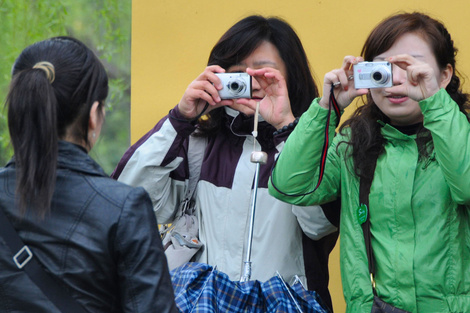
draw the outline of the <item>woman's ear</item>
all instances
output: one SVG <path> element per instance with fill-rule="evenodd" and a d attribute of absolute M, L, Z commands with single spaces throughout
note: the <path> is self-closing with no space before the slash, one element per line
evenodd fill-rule
<path fill-rule="evenodd" d="M 95 101 L 92 105 L 91 110 L 90 108 L 89 124 L 88 128 L 89 127 L 88 131 L 89 133 L 95 131 L 98 126 L 98 125 L 100 122 L 99 102 L 97 101 Z"/>
<path fill-rule="evenodd" d="M 88 137 L 88 145 L 89 145 L 88 149 L 89 151 L 93 147 L 97 140 L 100 134 L 102 125 L 103 123 L 104 112 L 99 110 L 103 110 L 98 101 L 95 101 L 92 105 L 91 109 L 90 110 L 88 130 L 87 139 Z"/>
<path fill-rule="evenodd" d="M 453 74 L 454 71 L 452 66 L 449 64 L 447 64 L 446 68 L 441 72 L 440 79 L 440 87 L 442 88 L 446 88 L 450 82 L 452 78 Z"/>

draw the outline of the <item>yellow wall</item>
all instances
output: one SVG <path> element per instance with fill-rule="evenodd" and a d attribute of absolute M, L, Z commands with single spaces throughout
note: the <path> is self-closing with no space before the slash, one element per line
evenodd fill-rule
<path fill-rule="evenodd" d="M 197 77 L 205 68 L 210 50 L 221 35 L 238 20 L 251 14 L 274 15 L 284 18 L 294 27 L 303 43 L 320 88 L 324 73 L 332 69 L 339 67 L 345 54 L 358 55 L 365 39 L 371 29 L 383 18 L 400 10 L 421 10 L 439 19 L 445 23 L 460 51 L 457 61 L 459 70 L 470 75 L 470 42 L 468 32 L 470 25 L 470 5 L 467 0 L 395 0 L 391 1 L 371 0 L 266 0 L 262 1 L 250 0 L 227 1 L 203 0 L 134 0 L 132 6 L 132 85 L 131 108 L 131 139 L 133 143 L 147 131 L 179 101 L 189 83 Z M 339 271 L 339 248 L 337 247 L 331 257 L 331 280 L 330 287 L 336 312 L 345 312 L 345 305 L 342 295 Z M 465 90 L 469 90 L 467 81 Z"/>

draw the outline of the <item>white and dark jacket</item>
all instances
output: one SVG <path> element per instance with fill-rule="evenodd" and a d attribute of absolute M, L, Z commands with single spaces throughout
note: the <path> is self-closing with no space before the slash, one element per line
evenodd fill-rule
<path fill-rule="evenodd" d="M 316 206 L 301 207 L 281 202 L 268 194 L 268 180 L 274 160 L 284 145 L 290 131 L 273 136 L 274 128 L 266 122 L 260 121 L 256 143 L 252 133 L 254 120 L 226 106 L 222 126 L 216 135 L 209 137 L 204 154 L 200 177 L 196 190 L 196 204 L 199 221 L 200 240 L 205 246 L 196 256 L 196 261 L 216 265 L 219 270 L 228 274 L 232 280 L 239 280 L 242 272 L 248 233 L 251 202 L 256 165 L 249 160 L 254 148 L 268 153 L 268 163 L 260 168 L 259 182 L 251 257 L 252 261 L 252 279 L 266 281 L 278 271 L 291 284 L 296 274 L 310 290 L 316 290 L 331 308 L 331 302 L 328 292 L 328 256 L 335 244 L 338 234 L 339 206 L 330 204 L 331 208 Z M 158 223 L 171 223 L 177 209 L 185 194 L 189 176 L 187 156 L 188 142 L 196 139 L 192 135 L 197 128 L 192 124 L 184 121 L 176 107 L 126 152 L 113 174 L 114 178 L 134 186 L 142 186 L 150 193 Z"/>

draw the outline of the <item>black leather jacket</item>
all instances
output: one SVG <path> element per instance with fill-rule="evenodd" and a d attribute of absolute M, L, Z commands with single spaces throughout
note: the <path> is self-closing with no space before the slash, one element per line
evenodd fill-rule
<path fill-rule="evenodd" d="M 30 248 L 37 259 L 88 312 L 177 312 L 174 302 L 174 296 L 166 261 L 150 199 L 143 188 L 133 188 L 108 178 L 98 164 L 93 161 L 82 148 L 67 142 L 60 142 L 56 188 L 50 212 L 43 221 L 30 212 L 21 218 L 14 204 L 15 178 L 15 164 L 13 159 L 5 168 L 0 169 L 0 207 L 11 221 L 23 240 Z M 49 301 L 23 271 L 18 269 L 12 261 L 12 253 L 0 236 L 0 312 L 58 312 L 57 308 Z"/>

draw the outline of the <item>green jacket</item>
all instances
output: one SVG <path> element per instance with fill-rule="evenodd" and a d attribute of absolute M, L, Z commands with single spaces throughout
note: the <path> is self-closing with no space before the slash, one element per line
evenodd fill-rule
<path fill-rule="evenodd" d="M 370 194 L 370 212 L 373 249 L 377 264 L 376 281 L 378 295 L 385 301 L 409 312 L 470 312 L 470 124 L 444 89 L 420 103 L 424 118 L 424 126 L 432 132 L 434 151 L 430 159 L 419 161 L 415 136 L 407 136 L 387 124 L 381 129 L 386 140 L 385 151 L 378 159 Z M 274 189 L 272 183 L 281 191 L 290 195 L 305 193 L 314 189 L 318 179 L 318 171 L 328 110 L 320 108 L 317 98 L 301 118 L 296 128 L 287 141 L 272 174 L 269 190 L 272 195 L 284 201 L 299 205 L 322 204 L 341 196 L 342 206 L 340 231 L 342 284 L 348 312 L 370 312 L 373 297 L 362 230 L 357 217 L 359 201 L 359 181 L 353 170 L 352 158 L 345 156 L 346 144 L 339 144 L 348 138 L 338 135 L 333 139 L 328 151 L 325 173 L 320 187 L 313 193 L 302 196 L 287 196 Z M 329 132 L 331 139 L 334 135 L 335 117 L 333 115 Z"/>

